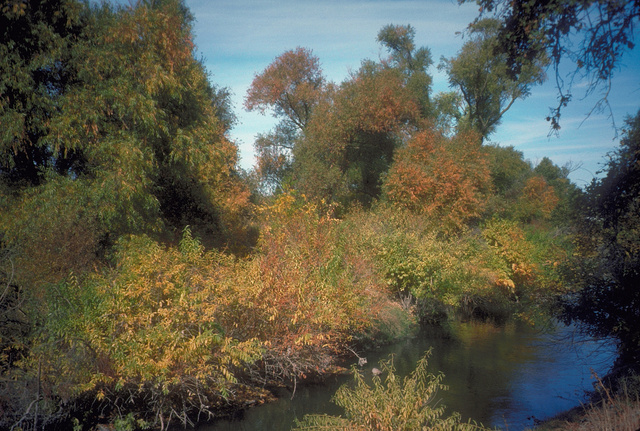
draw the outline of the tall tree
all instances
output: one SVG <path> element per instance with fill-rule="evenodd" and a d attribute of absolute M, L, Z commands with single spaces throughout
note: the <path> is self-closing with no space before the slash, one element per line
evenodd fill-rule
<path fill-rule="evenodd" d="M 248 192 L 244 191 L 234 171 L 238 150 L 225 136 L 224 94 L 210 85 L 202 65 L 194 59 L 190 28 L 190 15 L 181 1 L 166 0 L 159 2 L 141 2 L 134 8 L 103 6 L 83 10 L 87 20 L 76 40 L 68 45 L 64 63 L 56 67 L 64 68 L 73 78 L 62 92 L 53 87 L 48 91 L 43 90 L 43 84 L 34 80 L 28 81 L 32 91 L 51 107 L 37 142 L 25 143 L 20 147 L 39 146 L 50 161 L 30 160 L 41 179 L 34 184 L 28 171 L 21 177 L 32 186 L 3 199 L 0 221 L 5 243 L 23 249 L 21 273 L 30 278 L 51 270 L 62 276 L 121 234 L 140 232 L 169 235 L 189 223 L 211 243 L 222 241 L 236 218 L 244 211 Z M 74 154 L 80 162 L 63 170 L 49 168 Z M 44 115 L 34 107 L 35 115 Z M 7 175 L 17 175 L 15 169 Z"/>
<path fill-rule="evenodd" d="M 50 168 L 62 173 L 69 171 L 78 171 L 82 169 L 82 157 L 75 151 L 67 149 L 54 153 L 43 139 L 47 134 L 52 116 L 56 115 L 60 99 L 69 89 L 75 78 L 74 72 L 69 66 L 71 47 L 76 41 L 82 28 L 84 11 L 81 3 L 74 1 L 14 1 L 4 1 L 0 7 L 0 125 L 0 181 L 10 188 L 39 184 L 43 180 L 44 168 Z"/>
<path fill-rule="evenodd" d="M 226 111 L 227 93 L 212 86 L 201 63 L 194 58 L 189 12 L 181 0 L 141 1 L 130 7 L 114 6 L 106 2 L 98 6 L 70 1 L 2 2 L 0 18 L 3 22 L 0 59 L 0 117 L 13 127 L 0 137 L 2 163 L 0 205 L 0 276 L 15 293 L 7 303 L 0 293 L 0 309 L 11 303 L 12 314 L 0 314 L 0 369 L 0 402 L 3 412 L 0 429 L 12 418 L 14 427 L 35 399 L 43 412 L 58 412 L 58 401 L 71 395 L 53 384 L 70 363 L 64 361 L 76 355 L 75 342 L 68 343 L 69 333 L 47 332 L 47 325 L 56 323 L 56 297 L 70 306 L 86 292 L 83 281 L 104 264 L 118 238 L 140 233 L 171 242 L 188 223 L 209 245 L 221 244 L 236 232 L 248 207 L 248 193 L 236 174 L 237 148 L 225 135 L 232 116 Z M 73 279 L 74 288 L 61 294 L 63 279 Z"/>
<path fill-rule="evenodd" d="M 432 77 L 426 72 L 433 62 L 430 51 L 427 47 L 416 48 L 414 40 L 415 36 L 415 30 L 411 25 L 404 26 L 391 24 L 381 28 L 376 39 L 389 51 L 390 56 L 382 61 L 383 65 L 398 69 L 403 75 L 405 85 L 417 100 L 423 117 L 427 117 L 431 115 L 430 97 Z"/>
<path fill-rule="evenodd" d="M 579 261 L 573 263 L 575 268 L 573 281 L 580 289 L 566 300 L 564 315 L 567 321 L 576 321 L 588 332 L 595 335 L 616 337 L 620 344 L 620 352 L 629 363 L 638 365 L 640 360 L 640 265 L 640 110 L 634 117 L 627 120 L 627 128 L 617 150 L 611 155 L 603 178 L 594 179 L 586 191 L 582 214 L 576 228 Z"/>
<path fill-rule="evenodd" d="M 606 1 L 586 0 L 474 0 L 480 7 L 480 20 L 486 15 L 492 15 L 501 22 L 499 33 L 499 52 L 505 52 L 509 71 L 514 80 L 527 71 L 525 66 L 544 52 L 552 61 L 558 94 L 556 107 L 552 108 L 548 118 L 554 130 L 559 130 L 562 109 L 572 100 L 572 84 L 576 77 L 586 77 L 588 82 L 586 95 L 601 90 L 601 98 L 593 109 L 600 109 L 608 106 L 608 94 L 611 87 L 611 80 L 620 65 L 625 52 L 634 48 L 634 31 L 640 17 L 640 2 L 636 0 L 625 1 L 621 0 Z M 572 72 L 568 75 L 569 81 L 565 82 L 564 75 L 560 73 L 560 65 L 564 60 L 572 64 Z"/>
<path fill-rule="evenodd" d="M 366 205 L 379 196 L 382 174 L 387 171 L 392 161 L 394 150 L 401 142 L 403 128 L 410 123 L 416 123 L 420 117 L 419 108 L 413 95 L 408 91 L 398 70 L 390 68 L 381 68 L 370 62 L 364 62 L 362 68 L 349 79 L 330 91 L 326 100 L 317 107 L 295 151 L 294 174 L 297 187 L 311 198 L 344 204 L 357 200 Z"/>
<path fill-rule="evenodd" d="M 442 59 L 441 67 L 448 72 L 450 85 L 460 91 L 465 104 L 459 120 L 459 127 L 469 127 L 475 130 L 485 139 L 493 132 L 504 114 L 517 99 L 528 97 L 532 85 L 542 82 L 545 76 L 543 71 L 544 59 L 539 57 L 533 59 L 522 67 L 521 73 L 514 79 L 509 72 L 506 55 L 497 55 L 499 43 L 498 34 L 500 23 L 493 19 L 485 19 L 472 24 L 469 33 L 470 39 L 465 43 L 456 57 L 449 59 Z"/>
<path fill-rule="evenodd" d="M 320 66 L 320 60 L 308 49 L 300 47 L 287 51 L 279 56 L 261 73 L 256 75 L 246 95 L 244 106 L 249 111 L 257 110 L 263 114 L 268 110 L 272 110 L 274 116 L 282 121 L 273 131 L 265 135 L 259 135 L 254 145 L 257 151 L 258 162 L 256 169 L 264 187 L 272 191 L 279 186 L 291 166 L 293 145 L 298 136 L 305 128 L 311 117 L 313 110 L 323 97 L 325 82 Z"/>
<path fill-rule="evenodd" d="M 271 108 L 275 117 L 286 119 L 302 130 L 306 126 L 314 106 L 318 103 L 324 82 L 319 60 L 309 49 L 299 47 L 293 50 L 287 51 L 278 57 L 260 74 L 255 77 L 247 93 L 245 101 L 245 108 L 249 110 L 258 110 L 262 113 Z"/>

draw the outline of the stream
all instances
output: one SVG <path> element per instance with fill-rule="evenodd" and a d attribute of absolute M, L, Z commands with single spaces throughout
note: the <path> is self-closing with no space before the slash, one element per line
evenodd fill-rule
<path fill-rule="evenodd" d="M 577 334 L 571 327 L 559 326 L 551 330 L 539 331 L 523 325 L 511 324 L 502 327 L 486 323 L 454 323 L 447 328 L 428 328 L 421 330 L 416 337 L 386 346 L 378 351 L 359 354 L 367 357 L 368 362 L 363 368 L 369 376 L 373 367 L 379 367 L 379 361 L 392 355 L 397 374 L 404 376 L 414 369 L 417 361 L 432 347 L 429 365 L 432 374 L 441 371 L 445 374 L 443 383 L 449 386 L 449 390 L 440 392 L 441 401 L 449 411 L 458 411 L 465 421 L 471 419 L 484 425 L 507 430 L 520 430 L 533 426 L 535 419 L 544 419 L 571 408 L 585 401 L 585 391 L 592 390 L 594 381 L 592 371 L 601 376 L 607 373 L 615 357 L 615 348 L 610 344 L 591 340 Z M 322 384 L 298 386 L 292 400 L 290 391 L 284 390 L 278 394 L 278 401 L 241 412 L 231 419 L 221 420 L 199 427 L 198 431 L 265 430 L 291 430 L 296 420 L 310 413 L 343 414 L 342 410 L 330 401 L 338 386 L 353 380 L 350 375 L 332 377 Z"/>

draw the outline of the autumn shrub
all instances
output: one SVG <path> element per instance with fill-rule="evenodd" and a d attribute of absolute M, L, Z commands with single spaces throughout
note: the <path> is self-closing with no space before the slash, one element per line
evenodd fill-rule
<path fill-rule="evenodd" d="M 222 405 L 236 399 L 238 378 L 246 367 L 261 357 L 261 343 L 256 339 L 236 340 L 227 333 L 231 322 L 225 320 L 224 312 L 233 294 L 220 280 L 228 257 L 216 252 L 205 252 L 201 244 L 186 230 L 179 247 L 165 247 L 145 236 L 123 237 L 117 244 L 113 258 L 114 266 L 89 277 L 81 283 L 73 276 L 50 290 L 48 315 L 43 320 L 44 330 L 36 340 L 31 360 L 38 363 L 44 388 L 64 401 L 92 397 L 96 408 L 120 417 L 130 412 L 138 419 L 164 430 L 173 419 L 192 425 L 194 415 L 203 414 L 208 418 Z"/>
<path fill-rule="evenodd" d="M 88 411 L 100 412 L 113 420 L 164 428 L 176 420 L 188 425 L 248 399 L 266 397 L 265 385 L 291 383 L 332 370 L 336 357 L 382 333 L 388 339 L 404 332 L 411 322 L 405 310 L 392 301 L 370 255 L 360 255 L 359 240 L 341 228 L 341 222 L 331 217 L 326 211 L 300 197 L 284 193 L 260 209 L 262 232 L 254 254 L 240 258 L 218 251 L 207 251 L 187 228 L 179 245 L 164 245 L 146 235 L 122 235 L 107 258 L 111 265 L 79 274 L 74 273 L 44 289 L 41 311 L 34 324 L 40 329 L 31 337 L 31 346 L 13 369 L 29 374 L 45 394 L 39 415 L 44 415 L 45 404 L 52 413 L 58 405 L 92 405 L 77 411 L 74 419 L 89 424 Z"/>
<path fill-rule="evenodd" d="M 503 320 L 515 315 L 527 317 L 545 309 L 562 289 L 558 266 L 566 254 L 566 238 L 558 232 L 551 230 L 542 232 L 538 229 L 524 229 L 518 222 L 496 219 L 484 223 L 481 229 L 465 231 L 457 235 L 443 235 L 430 218 L 405 209 L 380 204 L 373 211 L 367 212 L 360 210 L 353 211 L 345 220 L 345 225 L 361 243 L 361 253 L 370 256 L 376 263 L 376 269 L 398 301 L 424 321 L 435 321 L 457 317 L 467 318 L 471 316 Z"/>
<path fill-rule="evenodd" d="M 381 431 L 416 430 L 470 430 L 485 430 L 482 426 L 470 423 L 463 423 L 458 412 L 445 417 L 445 406 L 438 402 L 438 391 L 448 389 L 442 382 L 443 374 L 434 375 L 427 370 L 429 351 L 417 364 L 416 369 L 408 376 L 403 379 L 394 372 L 393 359 L 380 362 L 381 375 L 374 375 L 371 386 L 358 369 L 353 368 L 354 384 L 341 386 L 333 397 L 333 401 L 345 410 L 345 416 L 313 415 L 306 415 L 294 429 L 299 431 L 320 429 L 343 430 L 377 430 Z"/>
<path fill-rule="evenodd" d="M 405 209 L 384 205 L 380 205 L 370 212 L 355 211 L 350 214 L 345 223 L 360 243 L 361 252 L 375 261 L 376 269 L 396 299 L 408 309 L 414 311 L 422 320 L 438 320 L 460 312 L 470 312 L 474 306 L 474 298 L 486 289 L 487 284 L 481 272 L 473 264 L 473 251 L 464 239 L 457 237 L 443 237 L 428 218 Z"/>
<path fill-rule="evenodd" d="M 553 212 L 560 201 L 553 187 L 541 176 L 533 176 L 527 180 L 521 193 L 515 205 L 514 213 L 515 218 L 524 222 L 529 222 L 537 220 L 549 220 Z"/>
<path fill-rule="evenodd" d="M 479 138 L 471 132 L 457 134 L 452 138 L 447 138 L 429 126 L 417 133 L 407 144 L 395 153 L 394 162 L 389 171 L 383 186 L 384 195 L 390 202 L 432 219 L 443 232 L 456 233 L 464 229 L 469 222 L 478 218 L 484 213 L 486 197 L 491 189 L 491 183 L 487 152 L 479 145 Z"/>
<path fill-rule="evenodd" d="M 519 316 L 527 320 L 548 314 L 558 295 L 567 291 L 563 282 L 561 270 L 571 248 L 566 235 L 556 229 L 536 227 L 521 224 L 515 221 L 506 219 L 492 219 L 484 223 L 481 234 L 485 244 L 483 258 L 485 265 L 494 275 L 494 284 L 516 303 Z"/>
<path fill-rule="evenodd" d="M 303 198 L 286 193 L 279 196 L 273 203 L 262 208 L 263 225 L 258 254 L 243 264 L 245 270 L 234 310 L 246 333 L 242 338 L 252 334 L 264 342 L 263 366 L 266 376 L 272 379 L 296 380 L 310 373 L 320 373 L 330 366 L 334 355 L 345 352 L 345 346 L 358 341 L 363 334 L 375 332 L 376 322 L 386 322 L 390 317 L 384 311 L 392 307 L 386 288 L 377 277 L 371 261 L 360 255 L 341 238 L 338 229 L 340 222 Z"/>

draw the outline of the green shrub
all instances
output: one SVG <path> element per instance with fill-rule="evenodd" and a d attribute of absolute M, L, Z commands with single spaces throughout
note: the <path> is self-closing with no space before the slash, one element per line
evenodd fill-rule
<path fill-rule="evenodd" d="M 437 321 L 454 317 L 460 318 L 479 317 L 502 321 L 516 315 L 526 320 L 544 310 L 558 292 L 562 291 L 558 269 L 568 247 L 564 236 L 555 230 L 526 227 L 517 222 L 504 219 L 491 219 L 478 229 L 468 229 L 455 236 L 442 234 L 429 219 L 400 208 L 379 205 L 370 211 L 355 210 L 344 220 L 342 229 L 356 239 L 361 254 L 373 260 L 380 276 L 400 303 L 412 309 L 422 321 Z"/>
<path fill-rule="evenodd" d="M 396 375 L 392 359 L 380 363 L 381 371 L 380 375 L 374 375 L 372 385 L 367 384 L 364 375 L 353 367 L 354 385 L 342 385 L 334 396 L 333 401 L 345 410 L 345 416 L 306 415 L 303 420 L 298 422 L 295 430 L 299 431 L 324 429 L 329 430 L 377 430 L 381 431 L 446 430 L 482 430 L 486 428 L 470 423 L 462 423 L 458 412 L 445 417 L 445 406 L 439 403 L 437 397 L 438 391 L 448 389 L 442 382 L 443 374 L 434 375 L 427 371 L 429 352 L 417 363 L 416 369 L 408 376 L 403 379 Z M 379 376 L 384 375 L 384 379 Z"/>

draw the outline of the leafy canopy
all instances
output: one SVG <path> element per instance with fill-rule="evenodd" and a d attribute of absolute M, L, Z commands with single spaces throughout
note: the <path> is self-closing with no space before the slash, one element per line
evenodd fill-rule
<path fill-rule="evenodd" d="M 559 130 L 562 110 L 571 101 L 574 80 L 585 77 L 588 83 L 586 91 L 587 95 L 600 90 L 601 98 L 593 109 L 598 110 L 608 107 L 607 96 L 611 87 L 612 78 L 618 69 L 625 53 L 634 48 L 634 32 L 640 18 L 640 3 L 636 1 L 556 0 L 545 1 L 531 0 L 474 0 L 480 7 L 480 19 L 487 15 L 495 17 L 501 23 L 498 36 L 499 52 L 505 52 L 509 74 L 516 80 L 523 74 L 527 74 L 526 65 L 545 54 L 550 58 L 555 73 L 558 103 L 546 119 L 551 122 L 552 130 Z M 566 76 L 560 71 L 562 62 L 571 63 L 571 72 Z"/>
<path fill-rule="evenodd" d="M 460 92 L 465 103 L 463 112 L 458 115 L 458 127 L 476 130 L 485 139 L 494 132 L 502 117 L 515 101 L 528 96 L 532 85 L 541 83 L 545 76 L 543 71 L 544 57 L 539 56 L 522 65 L 521 72 L 514 78 L 509 72 L 506 61 L 506 55 L 499 53 L 500 42 L 498 35 L 500 23 L 493 19 L 483 19 L 472 24 L 469 29 L 470 38 L 464 45 L 456 57 L 449 59 L 443 59 L 440 67 L 446 70 L 449 76 L 450 85 Z"/>

